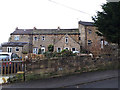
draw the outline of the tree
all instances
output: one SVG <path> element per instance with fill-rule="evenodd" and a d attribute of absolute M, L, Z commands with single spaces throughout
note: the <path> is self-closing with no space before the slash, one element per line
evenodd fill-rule
<path fill-rule="evenodd" d="M 120 32 L 120 2 L 111 2 L 107 3 L 103 5 L 102 6 L 103 11 L 101 12 L 98 11 L 97 14 L 97 16 L 93 16 L 92 19 L 93 19 L 95 23 L 94 23 L 97 28 L 98 26 L 98 30 L 102 33 L 97 32 L 99 36 L 100 35 L 103 35 L 108 41 L 114 43 L 118 43 L 119 45 L 120 38 L 119 40 Z"/>
<path fill-rule="evenodd" d="M 55 51 L 54 50 L 54 46 L 53 45 L 49 45 L 48 47 L 48 51 L 51 52 Z"/>

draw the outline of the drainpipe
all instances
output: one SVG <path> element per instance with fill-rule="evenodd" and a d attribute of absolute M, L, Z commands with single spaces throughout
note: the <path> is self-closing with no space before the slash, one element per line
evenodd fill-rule
<path fill-rule="evenodd" d="M 87 34 L 86 25 L 85 27 L 85 49 L 89 49 L 87 47 Z"/>

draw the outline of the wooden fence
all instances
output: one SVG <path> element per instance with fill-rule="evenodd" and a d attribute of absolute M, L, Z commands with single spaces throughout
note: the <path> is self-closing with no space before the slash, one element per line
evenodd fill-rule
<path fill-rule="evenodd" d="M 0 72 L 2 76 L 14 75 L 15 74 L 19 71 L 23 71 L 24 69 L 24 62 L 20 59 L 15 59 L 13 60 L 7 59 L 3 60 L 1 60 L 0 63 Z"/>

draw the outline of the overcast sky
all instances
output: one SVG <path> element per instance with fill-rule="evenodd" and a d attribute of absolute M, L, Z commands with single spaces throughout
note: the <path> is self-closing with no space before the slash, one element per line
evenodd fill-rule
<path fill-rule="evenodd" d="M 17 27 L 21 29 L 31 29 L 34 27 L 41 29 L 47 29 L 58 28 L 56 27 L 60 26 L 60 28 L 78 28 L 78 21 L 82 20 L 83 21 L 92 21 L 91 16 L 96 15 L 97 10 L 98 11 L 102 11 L 101 6 L 102 4 L 106 3 L 106 0 L 1 0 L 0 3 L 0 43 L 7 42 L 10 35 L 15 29 Z"/>

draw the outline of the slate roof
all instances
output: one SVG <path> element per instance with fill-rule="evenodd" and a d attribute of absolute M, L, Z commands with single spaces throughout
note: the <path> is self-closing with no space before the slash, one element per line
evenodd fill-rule
<path fill-rule="evenodd" d="M 32 29 L 19 29 L 15 30 L 12 34 L 11 32 L 11 35 L 25 35 L 27 34 L 30 35 L 34 34 L 32 35 L 41 34 L 79 34 L 79 30 L 77 29 L 59 29 L 61 30 L 55 29 L 34 29 L 36 30 Z"/>
<path fill-rule="evenodd" d="M 87 26 L 94 26 L 94 22 L 90 22 L 80 21 L 77 23 Z"/>
<path fill-rule="evenodd" d="M 27 42 L 8 42 L 3 44 L 2 43 L 2 47 L 6 47 L 8 46 L 11 47 L 9 46 L 13 47 L 17 47 L 15 46 L 22 47 L 27 44 L 29 43 Z"/>
<path fill-rule="evenodd" d="M 15 35 L 28 34 L 32 34 L 33 29 L 19 29 L 15 30 L 12 34 L 11 32 L 11 35 Z"/>

